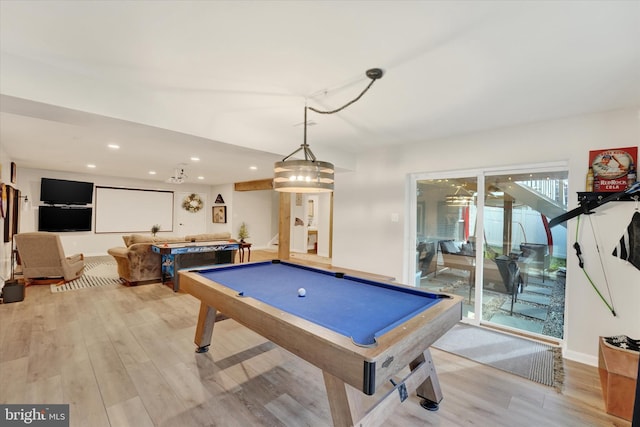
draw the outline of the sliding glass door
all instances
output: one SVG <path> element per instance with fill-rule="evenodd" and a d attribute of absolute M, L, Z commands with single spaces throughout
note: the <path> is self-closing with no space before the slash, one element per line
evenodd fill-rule
<path fill-rule="evenodd" d="M 501 327 L 549 337 L 562 338 L 564 322 L 564 290 L 566 254 L 566 227 L 560 226 L 550 229 L 547 221 L 567 210 L 567 177 L 566 166 L 561 165 L 513 171 L 476 171 L 456 176 L 419 175 L 415 176 L 416 200 L 416 285 L 431 290 L 459 294 L 465 298 L 463 317 L 471 323 L 488 323 Z"/>
<path fill-rule="evenodd" d="M 433 290 L 458 294 L 465 297 L 463 317 L 475 318 L 476 314 L 473 305 L 474 298 L 473 293 L 476 277 L 476 260 L 477 242 L 476 235 L 477 213 L 477 195 L 478 179 L 474 176 L 455 178 L 426 179 L 417 181 L 416 285 Z"/>
<path fill-rule="evenodd" d="M 484 259 L 482 288 L 483 320 L 497 325 L 557 338 L 563 338 L 564 312 L 564 282 L 566 270 L 566 223 L 551 230 L 547 221 L 567 211 L 567 171 L 532 171 L 491 174 L 485 175 L 484 242 Z"/>

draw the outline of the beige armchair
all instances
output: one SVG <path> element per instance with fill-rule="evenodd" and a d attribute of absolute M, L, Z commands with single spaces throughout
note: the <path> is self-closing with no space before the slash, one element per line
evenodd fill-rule
<path fill-rule="evenodd" d="M 82 275 L 84 267 L 84 258 L 82 254 L 76 254 L 69 257 L 65 257 L 64 251 L 58 234 L 46 232 L 33 232 L 29 233 L 20 233 L 14 236 L 21 263 L 23 275 L 26 282 L 30 282 L 36 279 L 63 278 L 65 282 L 73 280 L 78 278 Z"/>

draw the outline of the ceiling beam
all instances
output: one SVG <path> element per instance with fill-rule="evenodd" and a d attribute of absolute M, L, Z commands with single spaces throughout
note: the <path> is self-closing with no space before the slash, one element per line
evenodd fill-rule
<path fill-rule="evenodd" d="M 235 191 L 245 191 L 268 190 L 273 190 L 273 177 L 268 179 L 257 180 L 241 182 L 235 182 L 234 187 Z"/>

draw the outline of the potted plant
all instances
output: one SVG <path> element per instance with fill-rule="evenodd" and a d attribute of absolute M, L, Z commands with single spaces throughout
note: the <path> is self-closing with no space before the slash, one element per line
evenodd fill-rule
<path fill-rule="evenodd" d="M 238 239 L 239 237 L 241 243 L 244 243 L 246 238 L 250 237 L 249 235 L 247 226 L 245 222 L 242 222 L 239 229 L 238 234 Z"/>
<path fill-rule="evenodd" d="M 154 224 L 151 228 L 151 233 L 154 238 L 159 230 L 160 230 L 161 226 L 158 224 Z"/>

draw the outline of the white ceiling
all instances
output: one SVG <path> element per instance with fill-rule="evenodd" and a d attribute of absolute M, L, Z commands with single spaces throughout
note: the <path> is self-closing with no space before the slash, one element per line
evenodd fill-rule
<path fill-rule="evenodd" d="M 163 181 L 182 163 L 192 182 L 216 184 L 271 177 L 272 164 L 302 144 L 304 105 L 333 110 L 356 97 L 370 81 L 364 74 L 368 68 L 381 67 L 386 73 L 357 103 L 334 115 L 309 114 L 308 140 L 317 157 L 346 169 L 353 168 L 357 152 L 395 144 L 424 142 L 443 137 L 613 109 L 640 106 L 640 1 L 289 1 L 4 1 L 0 1 L 0 145 L 18 166 L 147 179 L 149 170 L 157 170 L 156 180 Z M 105 148 L 109 142 L 122 146 L 117 152 Z M 189 157 L 198 156 L 202 161 L 194 163 Z"/>

